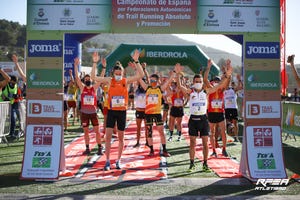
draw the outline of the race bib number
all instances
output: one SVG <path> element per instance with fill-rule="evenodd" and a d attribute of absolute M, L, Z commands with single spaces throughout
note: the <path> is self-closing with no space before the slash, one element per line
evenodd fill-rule
<path fill-rule="evenodd" d="M 205 103 L 197 102 L 199 103 L 192 103 L 190 110 L 190 113 L 193 115 L 202 115 L 206 114 L 206 110 Z"/>
<path fill-rule="evenodd" d="M 174 100 L 174 106 L 181 107 L 183 106 L 183 99 L 177 98 Z"/>
<path fill-rule="evenodd" d="M 235 101 L 234 97 L 229 97 L 225 99 L 225 106 L 227 107 L 231 107 L 235 105 Z"/>
<path fill-rule="evenodd" d="M 66 100 L 70 100 L 68 101 L 73 100 L 75 99 L 75 95 L 71 94 L 68 94 L 68 99 Z"/>
<path fill-rule="evenodd" d="M 83 105 L 94 105 L 94 96 L 85 95 L 83 99 Z"/>
<path fill-rule="evenodd" d="M 125 100 L 124 96 L 113 96 L 112 99 L 111 104 L 113 109 L 115 107 L 120 107 L 125 106 Z"/>
<path fill-rule="evenodd" d="M 66 100 L 67 102 L 68 98 L 68 94 L 64 94 L 64 100 Z"/>
<path fill-rule="evenodd" d="M 147 99 L 149 104 L 158 104 L 158 95 L 154 94 L 150 94 Z"/>
<path fill-rule="evenodd" d="M 137 96 L 137 100 L 136 100 L 138 105 L 141 105 L 146 103 L 146 98 L 145 94 L 141 94 Z"/>
<path fill-rule="evenodd" d="M 219 99 L 215 99 L 217 100 L 212 100 L 211 104 L 212 108 L 217 109 L 223 108 L 222 107 L 222 105 L 223 101 Z"/>

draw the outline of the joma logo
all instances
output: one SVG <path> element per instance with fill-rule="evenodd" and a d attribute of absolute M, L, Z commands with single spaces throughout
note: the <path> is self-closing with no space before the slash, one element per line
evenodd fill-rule
<path fill-rule="evenodd" d="M 276 54 L 277 52 L 277 48 L 275 47 L 261 47 L 253 46 L 249 46 L 248 49 L 247 54 L 254 54 L 252 53 L 257 54 Z"/>
<path fill-rule="evenodd" d="M 63 47 L 62 42 L 61 40 L 29 40 L 28 43 L 28 56 L 31 57 L 61 57 L 63 54 L 63 50 L 62 52 Z"/>
<path fill-rule="evenodd" d="M 39 52 L 59 52 L 60 50 L 60 49 L 59 45 L 33 45 L 35 44 L 31 45 L 30 49 L 29 50 L 30 53 Z"/>
<path fill-rule="evenodd" d="M 246 58 L 269 58 L 271 59 L 280 58 L 279 42 L 246 42 Z"/>

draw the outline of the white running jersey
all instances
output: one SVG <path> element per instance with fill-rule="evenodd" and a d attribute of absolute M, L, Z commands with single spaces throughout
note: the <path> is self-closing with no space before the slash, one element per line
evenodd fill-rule
<path fill-rule="evenodd" d="M 193 90 L 192 90 L 189 101 L 190 113 L 192 115 L 205 115 L 207 112 L 207 94 L 203 90 L 200 92 L 199 93 Z"/>
<path fill-rule="evenodd" d="M 144 93 L 136 93 L 136 108 L 145 108 L 146 106 L 146 94 Z"/>
<path fill-rule="evenodd" d="M 224 91 L 224 97 L 225 109 L 230 108 L 236 109 L 238 108 L 237 103 L 237 95 L 233 89 L 234 88 L 230 88 Z"/>

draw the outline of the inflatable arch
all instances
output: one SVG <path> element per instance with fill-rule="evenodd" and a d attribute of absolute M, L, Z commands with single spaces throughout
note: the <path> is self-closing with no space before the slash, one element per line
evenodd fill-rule
<path fill-rule="evenodd" d="M 116 61 L 120 61 L 125 68 L 127 63 L 130 59 L 130 54 L 133 49 L 139 49 L 141 52 L 140 61 L 145 62 L 149 65 L 168 66 L 172 66 L 178 63 L 184 66 L 188 66 L 195 74 L 199 73 L 200 69 L 204 70 L 207 65 L 208 56 L 197 46 L 193 45 L 153 45 L 125 44 L 121 44 L 110 54 L 107 57 L 108 69 L 107 71 L 109 72 L 111 68 Z M 210 72 L 210 76 L 215 76 L 219 74 L 219 67 L 214 63 L 212 67 Z M 101 64 L 98 66 L 101 68 Z"/>

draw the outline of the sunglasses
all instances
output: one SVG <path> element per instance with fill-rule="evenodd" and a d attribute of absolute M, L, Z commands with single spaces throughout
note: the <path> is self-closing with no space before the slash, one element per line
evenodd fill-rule
<path fill-rule="evenodd" d="M 119 66 L 114 66 L 113 69 L 116 70 L 121 70 L 123 69 Z"/>

